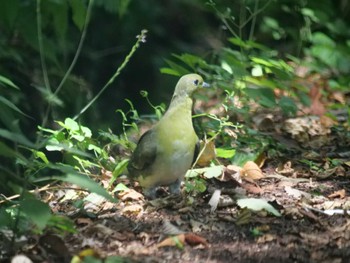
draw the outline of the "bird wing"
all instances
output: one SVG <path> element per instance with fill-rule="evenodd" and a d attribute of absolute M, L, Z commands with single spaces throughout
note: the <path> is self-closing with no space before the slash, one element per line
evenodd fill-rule
<path fill-rule="evenodd" d="M 157 149 L 157 144 L 154 130 L 151 129 L 143 134 L 141 137 L 133 154 L 128 165 L 128 169 L 130 173 L 131 177 L 138 177 L 142 171 L 143 171 L 150 167 L 154 161 L 156 157 Z"/>

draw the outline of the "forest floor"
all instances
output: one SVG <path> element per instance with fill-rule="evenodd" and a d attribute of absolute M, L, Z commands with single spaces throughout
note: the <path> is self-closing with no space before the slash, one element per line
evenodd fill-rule
<path fill-rule="evenodd" d="M 243 167 L 237 167 L 224 160 L 219 161 L 223 165 L 198 169 L 197 178 L 205 182 L 205 192 L 195 191 L 186 192 L 189 186 L 183 186 L 182 197 L 169 197 L 164 189 L 160 189 L 160 198 L 153 200 L 145 199 L 140 188 L 136 185 L 130 183 L 125 176 L 118 178 L 115 184 L 122 182 L 130 188 L 115 192 L 117 202 L 111 202 L 95 194 L 79 191 L 70 185 L 61 185 L 56 190 L 40 191 L 40 198 L 49 204 L 54 214 L 68 216 L 74 224 L 74 232 L 65 235 L 51 231 L 18 240 L 17 247 L 12 249 L 36 262 L 189 262 L 284 263 L 346 263 L 350 262 L 350 141 L 347 112 L 342 111 L 332 112 L 337 120 L 326 117 L 320 101 L 313 100 L 309 114 L 277 121 L 271 112 L 254 114 L 255 130 L 260 130 L 259 134 L 273 139 L 279 146 L 274 150 L 270 144 L 268 150 L 276 153 L 270 156 L 262 154 L 255 162 L 247 162 Z M 111 171 L 103 171 L 97 178 L 107 190 L 112 175 Z M 0 243 L 0 250 L 9 250 L 5 245 Z M 63 220 L 62 228 L 68 230 L 67 224 Z M 342 103 L 347 106 L 346 99 L 341 99 Z M 190 178 L 189 182 L 194 183 L 196 179 Z M 237 134 L 231 134 L 233 139 Z"/>
<path fill-rule="evenodd" d="M 75 256 L 74 262 L 81 262 L 82 257 L 87 262 L 235 262 L 243 263 L 255 262 L 302 262 L 333 263 L 350 262 L 350 206 L 350 169 L 349 157 L 343 157 L 349 153 L 336 152 L 343 146 L 343 150 L 350 144 L 338 134 L 331 133 L 326 136 L 332 140 L 332 147 L 320 147 L 317 152 L 303 149 L 299 154 L 289 158 L 266 160 L 261 169 L 263 176 L 258 178 L 245 178 L 241 181 L 235 180 L 233 168 L 226 166 L 219 177 L 206 179 L 207 191 L 194 195 L 185 193 L 179 198 L 168 197 L 165 191 L 159 193 L 165 197 L 153 200 L 145 200 L 138 187 L 119 192 L 117 203 L 108 201 L 93 194 L 88 195 L 91 202 L 86 202 L 82 209 L 73 205 L 71 194 L 76 195 L 77 191 L 66 189 L 53 193 L 45 193 L 43 199 L 48 201 L 55 213 L 68 215 L 75 223 L 76 232 L 63 237 L 53 233 L 47 233 L 35 239 L 30 249 L 23 247 L 22 252 L 36 262 L 71 262 L 71 258 Z M 258 207 L 248 209 L 236 204 L 242 196 L 266 201 L 272 210 L 267 211 Z M 299 161 L 312 152 L 314 154 L 313 163 L 315 167 L 302 165 Z M 207 204 L 215 191 L 220 189 L 220 196 L 216 205 Z M 330 155 L 337 156 L 338 163 L 329 164 Z M 121 181 L 128 185 L 127 178 L 120 177 Z"/>

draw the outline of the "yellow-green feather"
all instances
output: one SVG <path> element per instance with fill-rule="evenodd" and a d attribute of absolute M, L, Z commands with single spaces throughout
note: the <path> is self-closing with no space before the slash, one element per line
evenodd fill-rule
<path fill-rule="evenodd" d="M 198 74 L 189 74 L 182 77 L 176 86 L 172 100 L 168 109 L 159 122 L 141 138 L 139 143 L 130 161 L 128 168 L 131 177 L 137 179 L 142 187 L 148 189 L 161 185 L 169 185 L 173 183 L 178 179 L 182 180 L 186 172 L 190 167 L 192 163 L 195 149 L 198 138 L 193 128 L 192 119 L 191 115 L 193 102 L 191 97 L 193 92 L 203 83 L 203 79 Z"/>

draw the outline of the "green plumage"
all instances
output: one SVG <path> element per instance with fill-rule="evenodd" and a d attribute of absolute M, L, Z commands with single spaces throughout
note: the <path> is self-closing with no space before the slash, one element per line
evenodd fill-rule
<path fill-rule="evenodd" d="M 192 95 L 197 88 L 208 85 L 204 83 L 202 77 L 196 74 L 189 74 L 183 76 L 177 83 L 172 100 L 168 109 L 164 115 L 154 127 L 142 135 L 128 165 L 129 175 L 131 179 L 137 180 L 144 189 L 146 195 L 151 198 L 155 198 L 155 191 L 157 186 L 169 186 L 170 193 L 180 194 L 180 186 L 185 174 L 190 167 L 195 157 L 195 151 L 198 155 L 198 149 L 196 150 L 198 138 L 193 128 L 192 121 L 192 108 L 193 104 Z"/>

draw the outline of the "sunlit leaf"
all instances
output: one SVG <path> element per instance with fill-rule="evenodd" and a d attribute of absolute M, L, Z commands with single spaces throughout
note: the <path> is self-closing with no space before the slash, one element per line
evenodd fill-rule
<path fill-rule="evenodd" d="M 265 200 L 261 199 L 253 198 L 245 198 L 241 199 L 238 199 L 236 204 L 242 208 L 247 208 L 254 211 L 258 211 L 265 210 L 278 217 L 282 216 L 281 215 L 276 209 Z"/>
<path fill-rule="evenodd" d="M 216 148 L 216 155 L 217 157 L 226 158 L 228 159 L 233 157 L 235 155 L 236 151 L 235 149 L 230 149 Z"/>
<path fill-rule="evenodd" d="M 19 90 L 19 87 L 14 84 L 11 80 L 1 75 L 0 76 L 0 84 L 6 84 L 3 86 L 6 86 Z"/>
<path fill-rule="evenodd" d="M 223 166 L 218 165 L 218 166 L 207 167 L 205 168 L 192 169 L 187 172 L 186 175 L 187 178 L 198 177 L 196 176 L 202 175 L 207 178 L 219 177 L 223 172 Z"/>

